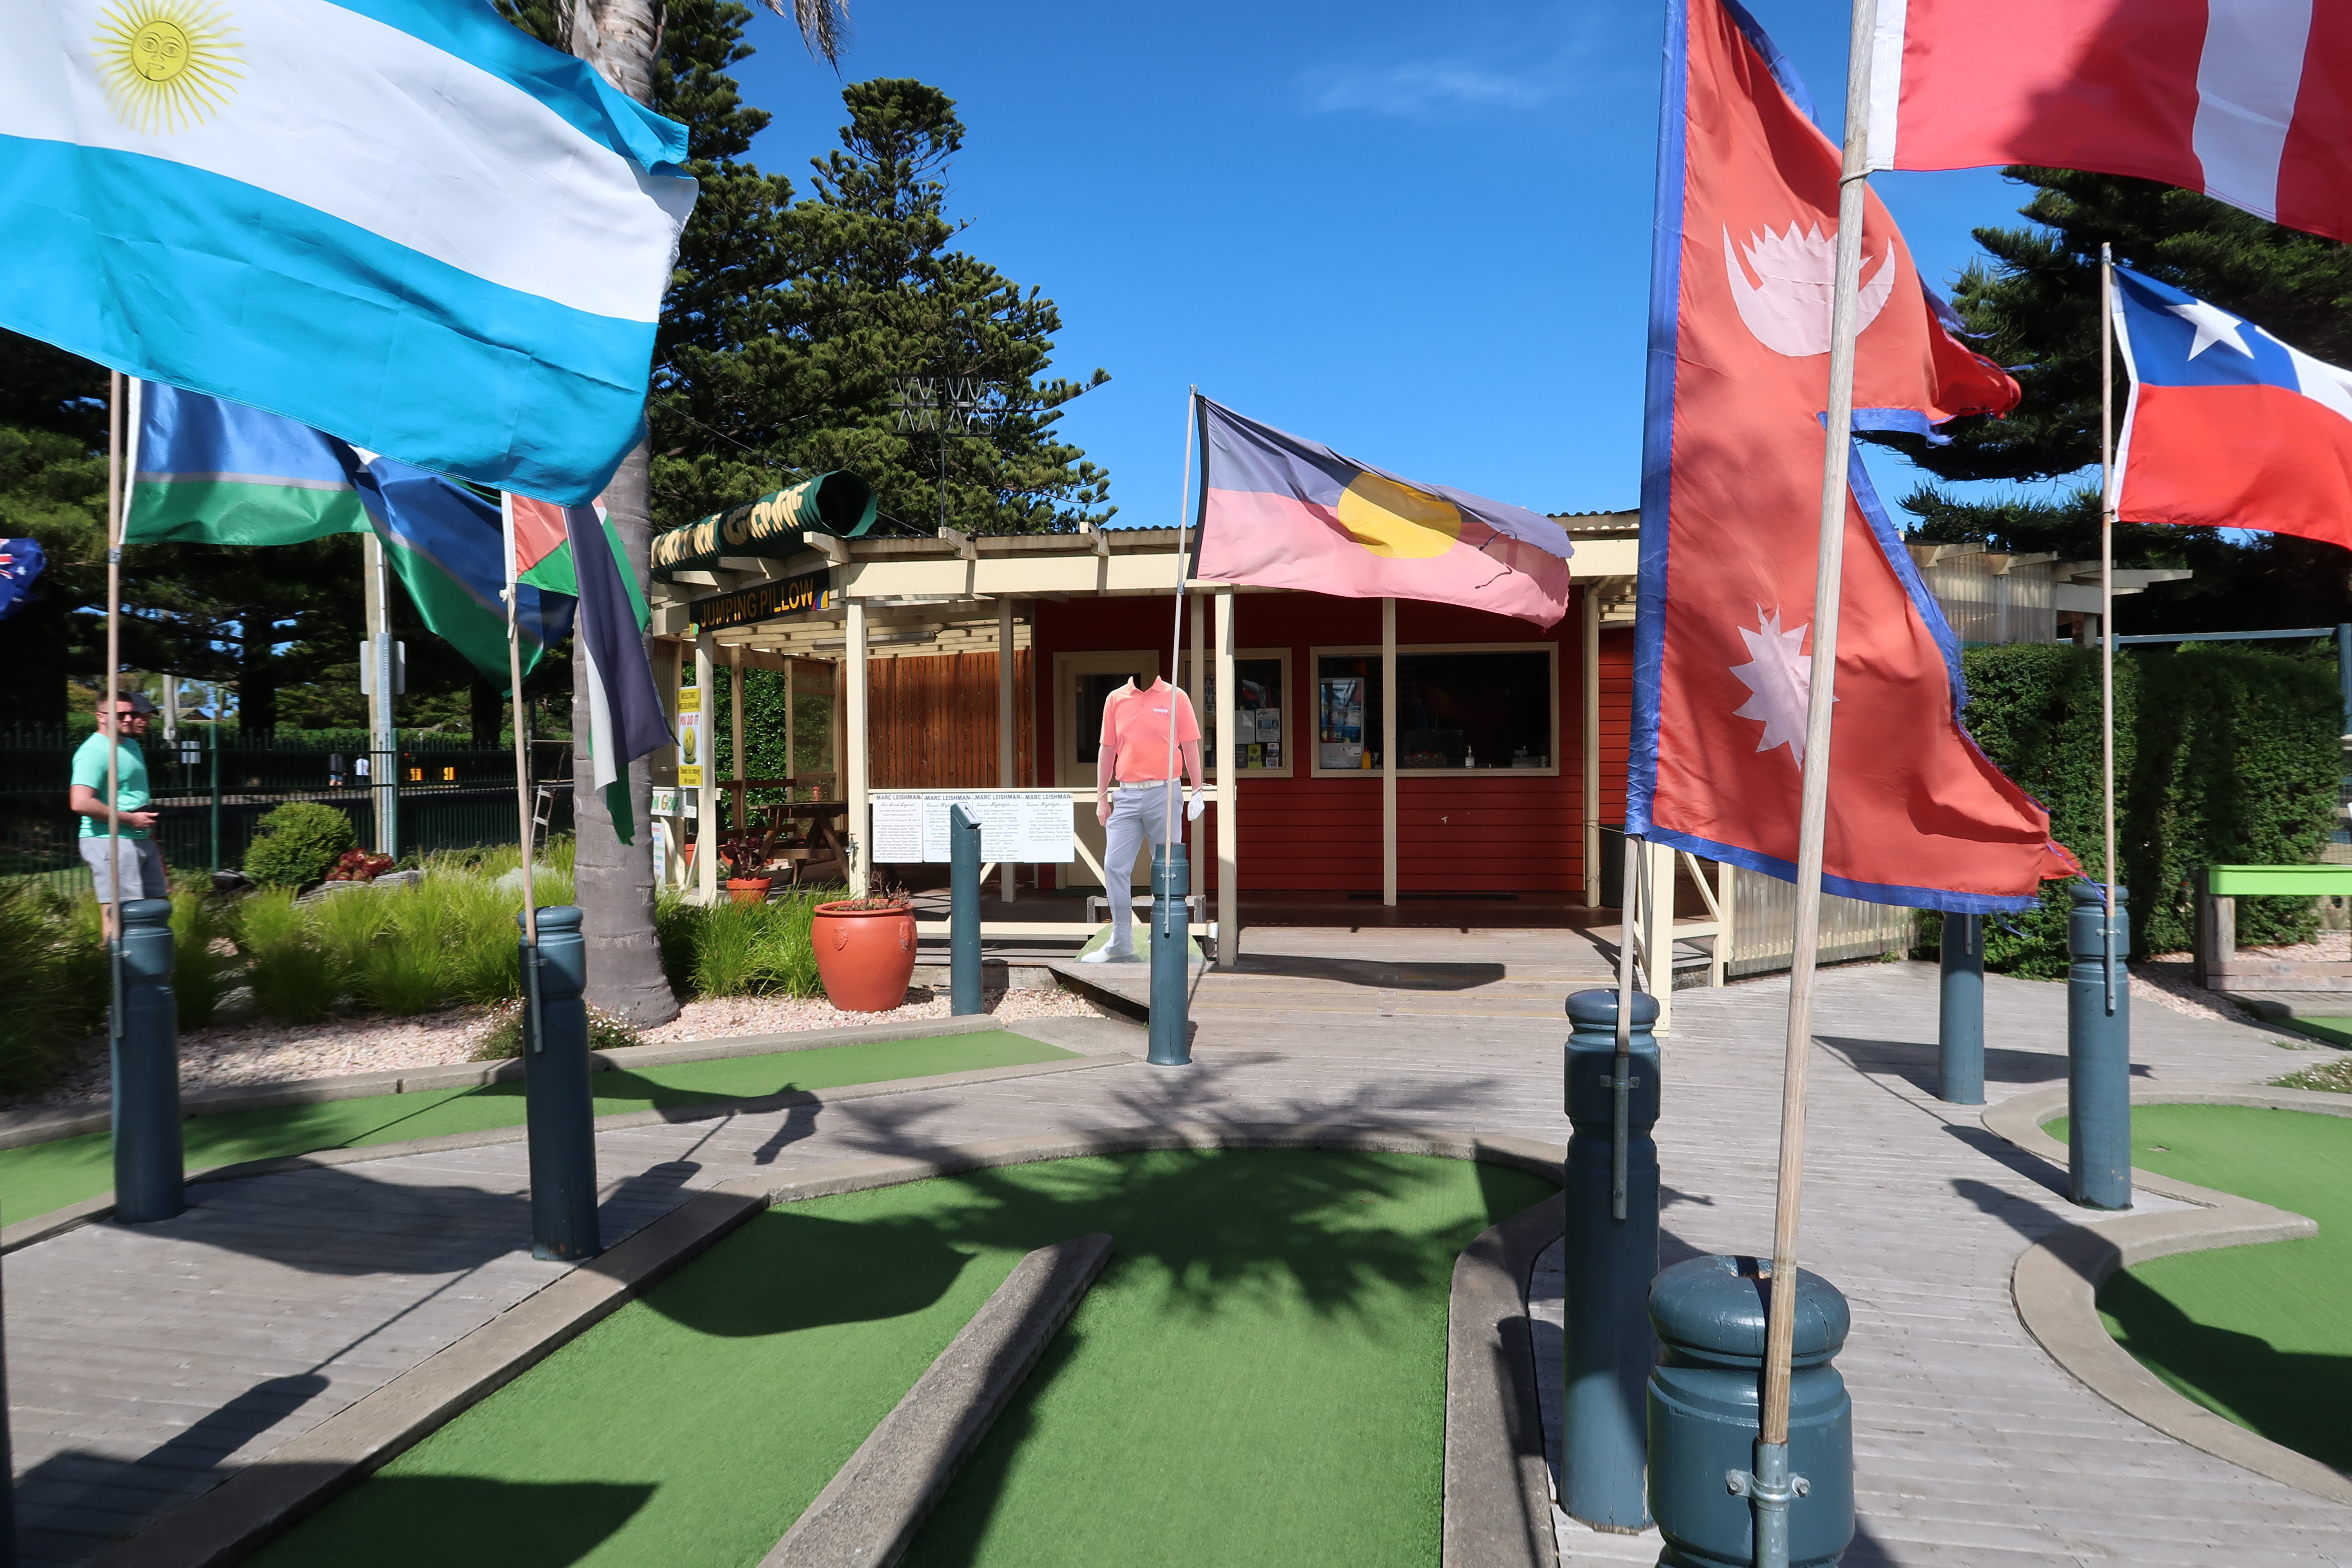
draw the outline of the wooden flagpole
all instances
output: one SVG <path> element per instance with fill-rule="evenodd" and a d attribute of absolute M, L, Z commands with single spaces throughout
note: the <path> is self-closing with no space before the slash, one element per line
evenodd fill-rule
<path fill-rule="evenodd" d="M 2113 622 L 2113 534 L 2117 505 L 2117 480 L 2115 473 L 2112 363 L 2116 324 L 2115 280 L 2111 245 L 2103 243 L 2101 262 L 2100 332 L 2101 413 L 2100 612 L 2104 889 L 2104 1001 L 2105 1013 L 2113 1015 L 2117 1007 L 2116 791 L 2114 672 L 2116 637 Z"/>
<path fill-rule="evenodd" d="M 1781 1124 L 1761 1416 L 1757 1459 L 1758 1563 L 1787 1563 L 1788 1438 L 1811 1035 L 1820 915 L 1843 549 L 1846 530 L 1860 265 L 1867 195 L 1870 76 L 1876 22 L 1876 0 L 1853 0 L 1840 185 L 1825 442 L 1795 892 L 1794 943 L 1786 1028 Z M 1767 1542 L 1768 1523 L 1777 1523 L 1777 1542 Z"/>
<path fill-rule="evenodd" d="M 114 941 L 114 1013 L 120 1014 L 120 945 L 123 886 L 120 816 L 120 749 L 121 735 L 119 717 L 121 654 L 120 632 L 121 566 L 124 518 L 123 458 L 126 442 L 126 379 L 120 371 L 110 372 L 107 525 L 107 587 L 105 724 L 110 739 L 107 773 L 107 860 L 113 901 L 109 905 L 108 933 Z M 119 1016 L 112 1027 L 120 1032 Z"/>
<path fill-rule="evenodd" d="M 519 816 L 523 926 L 526 944 L 535 952 L 538 944 L 535 878 L 533 867 L 534 817 L 529 772 L 528 742 L 522 706 L 522 669 L 519 637 L 519 572 L 513 495 L 500 493 L 503 545 L 506 573 L 505 597 L 517 796 Z M 534 1016 L 528 1021 L 535 1034 L 537 1024 L 535 974 L 526 972 L 526 997 Z"/>

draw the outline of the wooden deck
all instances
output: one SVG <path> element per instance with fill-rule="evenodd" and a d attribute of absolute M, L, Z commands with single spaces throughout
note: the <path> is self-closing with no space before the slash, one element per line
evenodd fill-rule
<path fill-rule="evenodd" d="M 2056 1194 L 2063 1174 L 2020 1154 L 1931 1098 L 1936 978 L 1930 966 L 1873 963 L 1825 973 L 1821 989 L 1804 1259 L 1847 1291 L 1856 1322 L 1842 1363 L 1855 1397 L 1862 1534 L 1845 1561 L 1854 1568 L 2071 1564 L 2352 1564 L 2352 1511 L 2238 1469 L 2143 1426 L 2071 1380 L 2026 1337 L 2008 1300 L 2009 1268 L 2030 1240 L 2084 1217 Z M 523 1145 L 514 1143 L 196 1187 L 189 1214 L 161 1226 L 91 1227 L 37 1245 L 7 1259 L 8 1349 L 26 1562 L 80 1563 L 521 1299 L 559 1271 L 528 1257 Z M 1565 931 L 1252 931 L 1250 969 L 1200 979 L 1195 1068 L 1129 1067 L 602 1134 L 608 1243 L 700 1187 L 734 1176 L 1026 1131 L 1223 1118 L 1421 1124 L 1559 1141 L 1563 993 L 1606 979 L 1591 943 Z M 1666 1256 L 1761 1249 L 1769 1241 L 1783 984 L 1760 982 L 1680 994 L 1659 1137 L 1668 1192 Z M 2255 1031 L 2143 1008 L 2136 1017 L 2137 1070 L 2159 1078 L 2257 1082 L 2313 1060 Z M 1990 981 L 1988 1092 L 1995 1098 L 2063 1079 L 2063 993 L 2055 985 Z M 1570 1528 L 1570 1563 L 1654 1561 L 1654 1545 Z"/>

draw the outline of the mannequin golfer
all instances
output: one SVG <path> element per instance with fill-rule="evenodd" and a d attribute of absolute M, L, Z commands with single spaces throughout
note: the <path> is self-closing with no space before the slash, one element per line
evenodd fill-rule
<path fill-rule="evenodd" d="M 1109 940 L 1081 961 L 1089 963 L 1136 962 L 1132 920 L 1132 873 L 1139 858 L 1150 846 L 1168 841 L 1167 806 L 1179 762 L 1169 751 L 1171 715 L 1183 773 L 1193 787 L 1185 816 L 1195 821 L 1202 812 L 1200 731 L 1188 694 L 1157 679 L 1140 690 L 1130 681 L 1111 694 L 1105 704 L 1097 763 L 1097 820 L 1108 830 L 1105 858 L 1110 920 Z"/>

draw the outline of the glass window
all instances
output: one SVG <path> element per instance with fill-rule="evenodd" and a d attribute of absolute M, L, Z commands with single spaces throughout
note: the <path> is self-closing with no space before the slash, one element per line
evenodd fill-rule
<path fill-rule="evenodd" d="M 1398 658 L 1398 769 L 1412 772 L 1551 767 L 1555 761 L 1551 658 L 1544 649 L 1498 649 L 1448 652 L 1400 652 Z M 1318 656 L 1317 675 L 1318 768 L 1323 771 L 1379 768 L 1386 739 L 1381 731 L 1381 662 L 1377 654 Z"/>
<path fill-rule="evenodd" d="M 1133 679 L 1126 672 L 1086 672 L 1076 676 L 1075 728 L 1074 740 L 1076 763 L 1091 768 L 1098 762 L 1104 709 L 1109 696 Z"/>
<path fill-rule="evenodd" d="M 1280 658 L 1235 657 L 1234 663 L 1235 682 L 1236 766 L 1242 772 L 1282 769 L 1286 766 L 1284 713 L 1286 661 Z M 1213 753 L 1215 743 L 1215 671 L 1213 666 L 1208 671 L 1210 697 L 1201 719 Z"/>

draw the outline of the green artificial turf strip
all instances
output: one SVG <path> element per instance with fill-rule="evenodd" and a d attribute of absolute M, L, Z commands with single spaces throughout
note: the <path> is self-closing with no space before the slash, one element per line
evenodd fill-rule
<path fill-rule="evenodd" d="M 2319 1237 L 2161 1258 L 2112 1276 L 2098 1293 L 2102 1319 L 2117 1342 L 2177 1392 L 2263 1436 L 2338 1468 L 2352 1467 L 2352 1427 L 2343 1415 L 2352 1399 L 2352 1119 L 2305 1112 L 2212 1105 L 2134 1106 L 2132 1163 L 2141 1168 L 2311 1216 L 2321 1226 Z"/>
<path fill-rule="evenodd" d="M 2279 1026 L 2293 1030 L 2339 1047 L 2352 1047 L 2352 1017 L 2318 1017 L 2291 1016 L 2269 1020 Z"/>
<path fill-rule="evenodd" d="M 878 1041 L 592 1074 L 597 1116 L 736 1099 L 1069 1058 L 1077 1055 L 1008 1031 L 990 1031 Z M 525 1119 L 524 1086 L 519 1081 L 473 1088 L 379 1096 L 190 1118 L 182 1124 L 188 1169 L 522 1124 Z M 0 1152 L 0 1211 L 12 1222 L 106 1194 L 112 1181 L 110 1134 L 97 1132 Z"/>
<path fill-rule="evenodd" d="M 1478 1232 L 1551 1192 L 1538 1177 L 1456 1161 L 1320 1151 L 1183 1151 L 1014 1166 L 791 1205 L 762 1215 L 247 1561 L 257 1568 L 433 1564 L 437 1568 L 748 1568 L 758 1562 L 1028 1249 L 1101 1229 L 1115 1237 L 1113 1259 L 914 1544 L 908 1563 L 1139 1568 L 1345 1563 L 1355 1568 L 1434 1564 L 1439 1557 L 1447 1293 L 1455 1256 Z"/>

